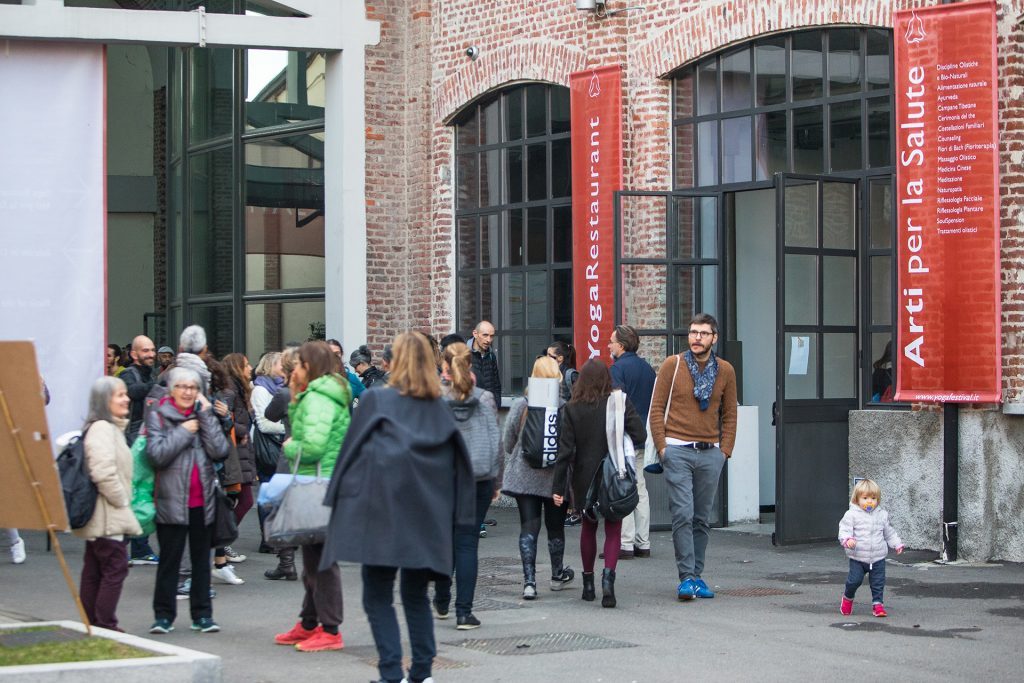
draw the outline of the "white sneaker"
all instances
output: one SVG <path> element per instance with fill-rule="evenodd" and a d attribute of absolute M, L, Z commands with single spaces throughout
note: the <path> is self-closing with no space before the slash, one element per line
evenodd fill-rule
<path fill-rule="evenodd" d="M 233 569 L 230 565 L 226 565 L 220 568 L 214 567 L 211 572 L 211 577 L 219 580 L 224 583 L 234 585 L 240 585 L 246 582 L 235 574 Z"/>
<path fill-rule="evenodd" d="M 18 541 L 10 547 L 11 559 L 12 563 L 16 564 L 20 564 L 25 562 L 27 556 L 25 543 L 23 539 L 19 537 Z"/>
<path fill-rule="evenodd" d="M 244 562 L 247 558 L 247 556 L 243 554 L 235 552 L 231 546 L 227 546 L 224 548 L 225 554 L 225 558 L 231 563 L 240 563 Z"/>

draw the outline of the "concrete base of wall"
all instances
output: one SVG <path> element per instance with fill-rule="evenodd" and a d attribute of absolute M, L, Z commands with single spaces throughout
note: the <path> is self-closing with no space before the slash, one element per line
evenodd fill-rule
<path fill-rule="evenodd" d="M 897 530 L 908 547 L 938 551 L 941 546 L 943 460 L 942 415 L 936 412 L 863 410 L 850 412 L 849 460 L 851 481 L 856 477 L 869 477 L 878 482 L 883 491 L 883 505 L 889 510 Z M 959 520 L 959 558 L 972 561 L 1003 560 L 1024 563 L 1024 418 L 985 411 L 972 411 L 960 413 Z"/>
<path fill-rule="evenodd" d="M 7 683 L 90 683 L 99 680 L 119 680 L 158 681 L 170 683 L 220 683 L 222 679 L 222 665 L 220 657 L 127 634 L 94 627 L 93 636 L 111 639 L 153 653 L 157 656 L 147 658 L 0 667 L 0 682 Z M 52 621 L 0 624 L 0 629 L 7 630 L 38 626 L 56 626 L 85 633 L 84 624 L 72 621 Z"/>

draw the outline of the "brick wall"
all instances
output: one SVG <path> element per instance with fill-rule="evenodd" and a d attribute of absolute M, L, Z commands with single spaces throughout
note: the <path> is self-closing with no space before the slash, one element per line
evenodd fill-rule
<path fill-rule="evenodd" d="M 610 10 L 643 3 L 645 10 L 599 19 L 591 13 L 578 12 L 571 0 L 536 0 L 519 4 L 495 0 L 449 0 L 441 4 L 424 0 L 369 0 L 368 17 L 382 22 L 382 44 L 367 51 L 367 191 L 369 343 L 377 351 L 396 331 L 411 326 L 446 334 L 454 327 L 454 281 L 453 135 L 448 123 L 475 98 L 517 81 L 540 81 L 568 85 L 568 74 L 594 65 L 621 64 L 624 71 L 623 118 L 624 186 L 630 190 L 662 190 L 672 188 L 671 165 L 690 151 L 673 157 L 671 134 L 671 82 L 666 76 L 673 70 L 711 52 L 764 34 L 832 24 L 891 26 L 893 9 L 937 4 L 937 0 L 865 0 L 857 3 L 828 0 L 727 0 L 713 3 L 688 0 L 609 1 Z M 1008 400 L 1024 401 L 1024 187 L 1024 35 L 1018 19 L 1024 8 L 1022 0 L 999 1 L 1000 150 L 1002 190 L 1004 382 Z M 653 302 L 663 297 L 666 284 L 637 281 L 636 296 Z M 639 206 L 631 229 L 640 234 L 651 220 Z M 479 58 L 471 61 L 464 52 L 471 44 L 480 48 Z M 680 166 L 692 173 L 692 162 Z"/>

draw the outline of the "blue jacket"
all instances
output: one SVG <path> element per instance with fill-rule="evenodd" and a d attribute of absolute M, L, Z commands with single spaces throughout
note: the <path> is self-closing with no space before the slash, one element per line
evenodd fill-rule
<path fill-rule="evenodd" d="M 650 364 L 632 352 L 626 352 L 616 358 L 610 369 L 613 387 L 622 389 L 642 419 L 645 424 L 647 421 L 656 374 Z"/>

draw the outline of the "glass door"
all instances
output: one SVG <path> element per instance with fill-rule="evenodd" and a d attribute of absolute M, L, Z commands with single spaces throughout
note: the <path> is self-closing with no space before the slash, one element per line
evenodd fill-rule
<path fill-rule="evenodd" d="M 857 231 L 859 207 L 858 181 L 841 178 L 780 174 L 776 175 L 777 285 L 776 401 L 772 411 L 776 426 L 776 544 L 784 544 L 834 539 L 836 525 L 848 503 L 848 414 L 858 407 L 858 366 Z"/>

